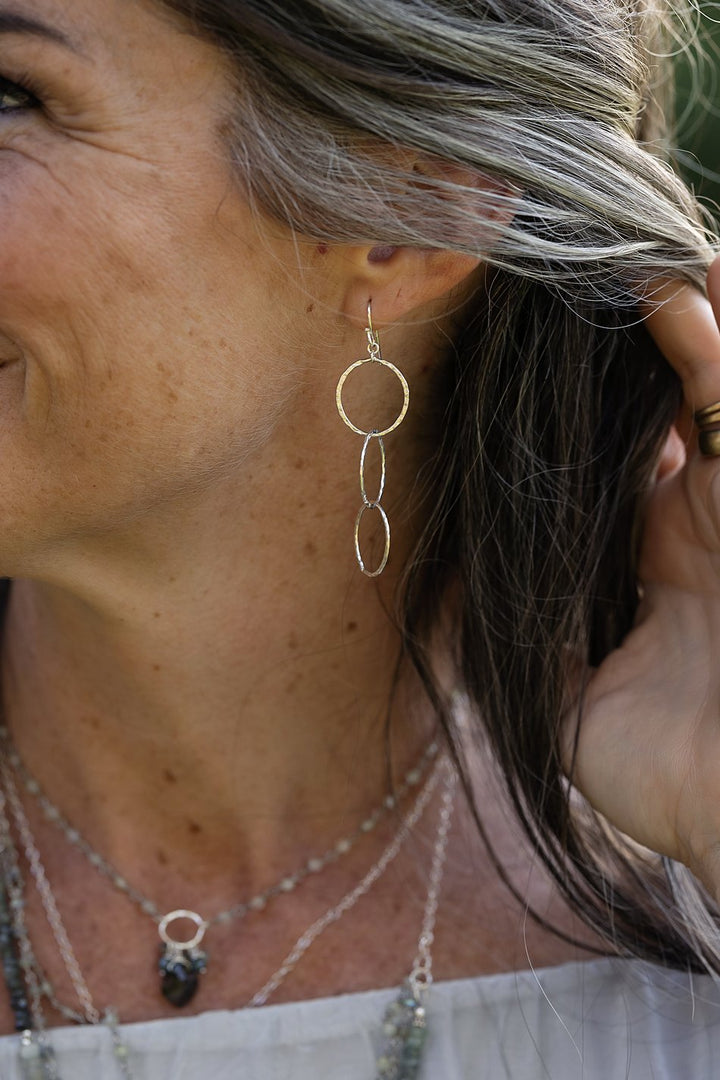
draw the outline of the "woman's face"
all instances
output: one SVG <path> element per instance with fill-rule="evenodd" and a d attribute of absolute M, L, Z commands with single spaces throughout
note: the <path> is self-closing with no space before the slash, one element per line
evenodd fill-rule
<path fill-rule="evenodd" d="M 292 389 L 293 304 L 287 302 L 291 238 L 278 230 L 263 236 L 233 178 L 221 136 L 230 98 L 223 54 L 174 25 L 162 9 L 142 0 L 0 0 L 0 506 L 0 573 L 16 549 L 56 542 L 81 531 L 117 527 L 160 501 L 197 488 L 232 467 L 267 437 L 277 405 Z"/>

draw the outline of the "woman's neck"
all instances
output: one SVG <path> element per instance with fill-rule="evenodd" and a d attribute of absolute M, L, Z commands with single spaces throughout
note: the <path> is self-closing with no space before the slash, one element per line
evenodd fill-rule
<path fill-rule="evenodd" d="M 223 876 L 231 852 L 232 888 L 236 893 L 239 867 L 247 889 L 262 886 L 350 828 L 384 795 L 387 781 L 385 727 L 399 644 L 375 591 L 363 578 L 352 585 L 324 580 L 324 599 L 313 590 L 312 556 L 295 586 L 266 549 L 263 569 L 232 571 L 232 560 L 197 558 L 186 566 L 153 566 L 144 576 L 102 577 L 88 560 L 82 586 L 71 588 L 28 580 L 13 582 L 6 617 L 3 656 L 3 688 L 7 720 L 24 761 L 71 820 L 89 832 L 91 840 L 129 876 L 142 874 L 147 891 L 190 864 L 204 866 L 207 874 Z M 406 685 L 397 689 L 394 752 L 398 777 L 421 752 L 429 736 L 429 719 Z M 159 883 L 146 879 L 148 846 L 164 855 L 153 862 Z M 298 569 L 289 544 L 290 563 Z"/>
<path fill-rule="evenodd" d="M 299 850 L 331 841 L 384 796 L 387 780 L 386 718 L 392 702 L 393 755 L 399 776 L 419 756 L 430 737 L 431 711 L 408 672 L 396 683 L 400 636 L 390 617 L 399 568 L 414 541 L 415 521 L 407 509 L 418 467 L 418 438 L 429 429 L 426 417 L 433 379 L 417 367 L 430 347 L 421 327 L 391 349 L 404 369 L 413 367 L 413 409 L 398 437 L 387 438 L 388 481 L 383 501 L 392 523 L 392 558 L 382 578 L 371 582 L 356 569 L 352 528 L 360 501 L 357 467 L 363 440 L 347 431 L 337 416 L 325 369 L 308 373 L 319 385 L 298 385 L 294 397 L 236 468 L 153 503 L 64 535 L 41 550 L 24 553 L 13 574 L 3 642 L 2 685 L 7 720 L 23 757 L 70 818 L 90 828 L 94 842 L 130 874 L 149 841 L 164 854 L 158 874 L 193 859 L 221 867 L 231 850 L 250 887 L 291 866 Z M 353 408 L 377 416 L 383 387 L 367 379 Z"/>

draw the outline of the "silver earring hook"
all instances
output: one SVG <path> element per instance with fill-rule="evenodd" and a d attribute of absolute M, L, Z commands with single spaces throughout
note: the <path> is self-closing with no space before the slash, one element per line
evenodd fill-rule
<path fill-rule="evenodd" d="M 380 359 L 380 344 L 378 335 L 374 328 L 372 318 L 372 299 L 370 298 L 367 304 L 367 325 L 365 330 L 367 339 L 370 359 L 376 361 Z"/>

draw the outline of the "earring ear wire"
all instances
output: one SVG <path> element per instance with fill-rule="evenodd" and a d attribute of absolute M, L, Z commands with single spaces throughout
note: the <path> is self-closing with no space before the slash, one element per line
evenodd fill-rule
<path fill-rule="evenodd" d="M 336 390 L 336 406 L 341 419 L 355 433 L 363 437 L 364 441 L 360 457 L 359 475 L 362 504 L 356 517 L 354 533 L 354 543 L 357 562 L 362 573 L 371 578 L 380 576 L 387 565 L 390 553 L 391 536 L 389 520 L 381 502 L 384 493 L 386 480 L 386 456 L 384 438 L 400 426 L 408 411 L 410 399 L 409 385 L 403 373 L 393 364 L 383 358 L 379 336 L 373 325 L 372 316 L 372 300 L 368 299 L 367 308 L 367 325 L 365 330 L 368 347 L 368 356 L 350 364 L 340 377 Z M 399 380 L 404 395 L 401 409 L 393 423 L 381 430 L 376 428 L 366 431 L 354 424 L 347 415 L 343 402 L 343 390 L 348 377 L 355 371 L 373 364 L 380 365 L 391 371 Z M 360 540 L 360 529 L 363 518 L 368 511 L 376 511 L 380 517 L 384 533 L 384 550 L 377 569 L 369 570 L 362 554 Z M 376 440 L 380 454 L 381 472 L 376 498 L 372 499 L 368 497 L 365 472 L 367 452 L 372 440 Z"/>

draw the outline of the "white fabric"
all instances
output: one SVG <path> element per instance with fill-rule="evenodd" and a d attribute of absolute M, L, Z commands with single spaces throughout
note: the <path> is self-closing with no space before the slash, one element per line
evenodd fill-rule
<path fill-rule="evenodd" d="M 420 1080 L 712 1080 L 720 1075 L 720 991 L 708 977 L 691 977 L 636 962 L 604 959 L 554 968 L 435 984 L 428 1005 L 430 1034 Z M 134 1080 L 374 1080 L 383 1011 L 397 991 L 388 990 L 232 1012 L 217 1012 L 124 1026 L 123 1034 L 131 1050 Z M 110 1036 L 105 1029 L 65 1028 L 51 1032 L 63 1080 L 118 1080 L 120 1075 L 113 1057 Z M 0 1038 L 0 1080 L 20 1080 L 16 1037 Z"/>

